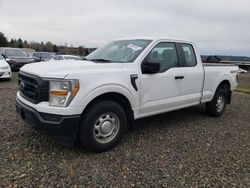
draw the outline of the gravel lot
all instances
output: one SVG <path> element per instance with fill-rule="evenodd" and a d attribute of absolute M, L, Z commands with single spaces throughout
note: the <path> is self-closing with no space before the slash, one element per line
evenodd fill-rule
<path fill-rule="evenodd" d="M 239 87 L 243 88 L 247 88 L 250 89 L 250 71 L 249 69 L 247 74 L 242 74 L 240 75 L 239 80 L 240 80 Z"/>
<path fill-rule="evenodd" d="M 250 187 L 250 95 L 234 93 L 232 103 L 226 110 L 222 117 L 218 118 L 208 117 L 202 107 L 195 107 L 143 119 L 136 121 L 135 131 L 126 134 L 120 145 L 111 151 L 99 154 L 90 153 L 80 147 L 66 148 L 58 145 L 49 137 L 34 130 L 24 123 L 17 121 L 15 111 L 15 97 L 17 89 L 16 72 L 11 81 L 0 81 L 0 187 L 90 187 L 94 186 L 101 187 L 204 187 Z"/>

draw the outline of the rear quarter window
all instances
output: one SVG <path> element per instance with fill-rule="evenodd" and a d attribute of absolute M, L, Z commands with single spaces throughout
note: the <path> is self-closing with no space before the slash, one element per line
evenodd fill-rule
<path fill-rule="evenodd" d="M 181 44 L 181 48 L 183 52 L 185 66 L 192 67 L 196 65 L 197 63 L 194 50 L 192 45 L 188 44 Z"/>

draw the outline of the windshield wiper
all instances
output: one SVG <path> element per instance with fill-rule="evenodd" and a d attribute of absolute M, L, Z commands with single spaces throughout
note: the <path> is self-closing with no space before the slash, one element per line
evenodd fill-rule
<path fill-rule="evenodd" d="M 88 60 L 102 62 L 112 62 L 109 60 L 100 58 L 98 59 L 88 59 Z"/>

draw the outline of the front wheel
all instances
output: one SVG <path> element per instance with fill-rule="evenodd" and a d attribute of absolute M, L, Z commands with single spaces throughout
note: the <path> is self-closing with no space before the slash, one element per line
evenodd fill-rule
<path fill-rule="evenodd" d="M 212 117 L 217 117 L 221 116 L 224 111 L 226 107 L 227 101 L 227 90 L 223 88 L 218 88 L 211 102 L 206 103 L 206 109 L 209 115 L 214 116 Z"/>
<path fill-rule="evenodd" d="M 122 107 L 115 102 L 106 100 L 104 101 L 100 101 L 94 104 L 89 107 L 84 115 L 79 136 L 80 142 L 88 149 L 95 152 L 102 152 L 110 149 L 114 147 L 118 144 L 122 137 L 126 129 L 127 121 L 126 115 Z"/>

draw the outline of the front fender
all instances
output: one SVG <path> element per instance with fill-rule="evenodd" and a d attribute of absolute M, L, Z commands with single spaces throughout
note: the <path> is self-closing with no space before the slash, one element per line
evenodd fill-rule
<path fill-rule="evenodd" d="M 136 107 L 138 105 L 136 102 L 135 98 L 131 92 L 126 88 L 120 85 L 110 84 L 106 84 L 108 85 L 103 85 L 95 88 L 89 92 L 84 96 L 82 98 L 80 101 L 81 106 L 82 104 L 83 111 L 89 103 L 99 96 L 103 94 L 110 93 L 118 93 L 126 97 L 130 103 L 132 108 Z"/>

